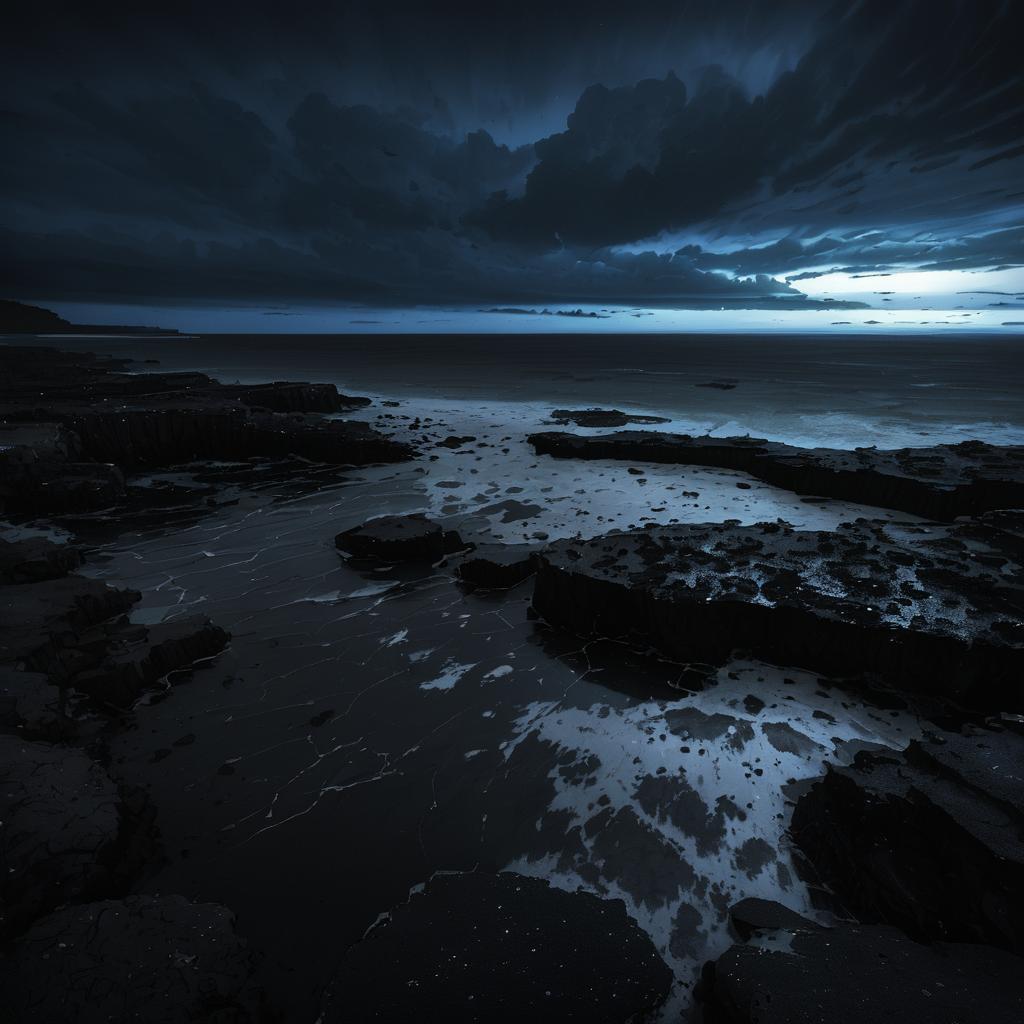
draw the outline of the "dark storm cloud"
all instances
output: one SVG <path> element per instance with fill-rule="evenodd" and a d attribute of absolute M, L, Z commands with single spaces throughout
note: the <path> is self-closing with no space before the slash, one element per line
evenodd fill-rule
<path fill-rule="evenodd" d="M 882 231 L 858 233 L 850 237 L 825 236 L 808 241 L 787 237 L 767 245 L 722 252 L 707 251 L 699 245 L 689 245 L 676 250 L 675 256 L 702 271 L 725 271 L 742 275 L 762 275 L 785 278 L 788 282 L 797 282 L 835 272 L 858 274 L 891 272 L 909 266 L 925 270 L 970 270 L 983 266 L 1000 269 L 1021 265 L 1024 260 L 1024 230 L 1023 226 L 988 231 L 976 237 L 959 234 L 952 237 L 914 237 L 903 239 Z M 813 270 L 800 270 L 810 266 L 821 268 Z"/>
<path fill-rule="evenodd" d="M 773 194 L 794 197 L 830 178 L 841 199 L 829 208 L 840 215 L 866 186 L 865 175 L 878 176 L 904 160 L 924 175 L 968 154 L 965 175 L 1004 162 L 998 181 L 1004 196 L 1019 189 L 1024 113 L 1019 36 L 1009 30 L 1016 9 L 1010 4 L 935 2 L 856 5 L 789 71 L 762 96 L 751 97 L 718 67 L 706 70 L 691 93 L 674 76 L 610 90 L 602 87 L 587 89 L 568 120 L 566 131 L 537 142 L 538 163 L 529 176 L 522 197 L 495 196 L 477 219 L 492 235 L 542 246 L 559 243 L 618 244 L 708 219 L 730 204 L 748 199 L 762 181 Z M 935 189 L 931 206 L 936 213 L 947 209 L 951 196 Z M 978 203 L 989 207 L 995 197 L 988 195 Z"/>
<path fill-rule="evenodd" d="M 565 6 L 482 15 L 443 5 L 338 5 L 330 11 L 218 7 L 214 13 L 187 5 L 114 18 L 101 6 L 71 8 L 63 20 L 19 26 L 0 74 L 4 89 L 0 134 L 10 158 L 0 164 L 0 272 L 8 289 L 27 297 L 291 297 L 399 303 L 643 301 L 653 304 L 794 302 L 800 272 L 925 264 L 945 268 L 1020 263 L 1021 94 L 1012 3 L 771 4 L 736 3 Z M 530 135 L 557 111 L 566 130 Z"/>

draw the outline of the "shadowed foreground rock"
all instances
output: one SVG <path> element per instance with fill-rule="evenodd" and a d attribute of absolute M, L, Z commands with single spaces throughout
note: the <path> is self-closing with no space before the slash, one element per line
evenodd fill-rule
<path fill-rule="evenodd" d="M 150 850 L 148 810 L 134 794 L 124 794 L 100 766 L 78 749 L 28 741 L 18 736 L 0 734 L 0 887 L 0 936 L 10 936 L 36 917 L 64 903 L 111 894 L 124 884 Z"/>
<path fill-rule="evenodd" d="M 784 524 L 677 526 L 554 543 L 540 554 L 533 601 L 536 611 L 550 622 L 579 634 L 621 638 L 651 645 L 679 660 L 720 663 L 737 650 L 782 665 L 791 664 L 846 678 L 872 674 L 898 688 L 919 689 L 995 710 L 1016 710 L 1024 704 L 1024 578 L 1019 513 L 948 526 L 921 526 L 860 520 L 830 532 L 797 531 Z"/>
<path fill-rule="evenodd" d="M 55 706 L 56 687 L 85 694 L 104 705 L 126 708 L 148 688 L 160 684 L 167 676 L 218 654 L 230 640 L 229 634 L 202 616 L 190 616 L 150 626 L 129 623 L 123 616 L 141 596 L 135 591 L 111 587 L 103 582 L 74 574 L 58 576 L 79 565 L 82 556 L 76 549 L 41 539 L 0 545 L 0 569 L 9 578 L 32 581 L 0 585 L 0 670 L 4 686 L 0 696 L 0 716 L 27 728 L 29 735 L 67 739 L 71 724 Z"/>
<path fill-rule="evenodd" d="M 1013 732 L 967 728 L 966 734 L 942 733 L 910 745 L 905 755 L 860 753 L 849 768 L 833 768 L 798 801 L 791 824 L 791 835 L 825 882 L 861 920 L 896 925 L 915 938 L 985 943 L 1024 953 L 1024 737 Z"/>
<path fill-rule="evenodd" d="M 748 945 L 735 945 L 705 969 L 699 991 L 707 1024 L 861 1024 L 880 1022 L 911 1024 L 991 1024 L 1024 1020 L 1024 997 L 1019 982 L 1024 960 L 1000 950 L 969 944 L 919 945 L 892 928 L 841 924 L 833 929 L 803 928 L 794 922 L 780 923 L 780 927 L 758 928 L 761 938 Z"/>
<path fill-rule="evenodd" d="M 570 1020 L 608 1022 L 641 1021 L 665 999 L 673 977 L 648 938 L 626 914 L 623 902 L 550 888 L 545 881 L 504 873 L 497 875 L 436 875 L 427 886 L 393 911 L 348 952 L 324 1002 L 323 1024 L 362 1021 L 398 1021 L 509 1022 Z"/>
<path fill-rule="evenodd" d="M 338 549 L 358 558 L 369 558 L 392 562 L 422 561 L 433 562 L 440 560 L 447 554 L 462 548 L 463 544 L 457 532 L 447 531 L 424 515 L 419 513 L 408 515 L 391 515 L 379 517 L 336 535 L 335 542 Z"/>
<path fill-rule="evenodd" d="M 710 466 L 743 471 L 768 483 L 801 494 L 821 496 L 894 509 L 936 520 L 950 520 L 962 515 L 976 515 L 986 511 L 1024 506 L 1024 446 L 994 446 L 978 441 L 916 449 L 881 450 L 867 447 L 850 451 L 823 448 L 805 449 L 767 440 L 744 437 L 715 438 L 673 434 L 624 431 L 606 435 L 586 436 L 548 431 L 530 435 L 529 440 L 537 452 L 561 458 L 612 459 L 682 465 Z"/>
<path fill-rule="evenodd" d="M 38 921 L 0 962 L 0 987 L 4 991 L 4 1019 L 35 1024 L 108 1024 L 115 1021 L 136 1024 L 244 1024 L 264 1020 L 263 999 L 255 980 L 256 962 L 236 932 L 233 915 L 220 905 L 192 903 L 179 896 L 133 896 L 120 901 L 107 901 L 66 908 Z"/>
<path fill-rule="evenodd" d="M 75 547 L 65 544 L 56 544 L 46 539 L 34 537 L 16 541 L 8 541 L 0 538 L 0 584 L 36 582 L 59 578 L 78 568 L 82 562 L 82 553 Z"/>

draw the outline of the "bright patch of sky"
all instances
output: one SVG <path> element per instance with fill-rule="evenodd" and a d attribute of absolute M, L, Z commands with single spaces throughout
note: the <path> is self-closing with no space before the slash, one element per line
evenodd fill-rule
<path fill-rule="evenodd" d="M 1024 302 L 1011 287 L 1008 294 L 984 294 L 991 282 L 978 274 L 959 274 L 970 288 L 983 289 L 981 294 L 930 293 L 900 284 L 905 301 L 886 303 L 876 290 L 897 290 L 892 277 L 878 277 L 878 288 L 862 279 L 850 283 L 863 288 L 871 309 L 671 309 L 621 306 L 563 305 L 524 307 L 518 312 L 493 312 L 472 308 L 376 308 L 345 306 L 152 306 L 41 302 L 73 322 L 174 328 L 184 333 L 324 334 L 563 333 L 701 332 L 742 333 L 804 332 L 809 333 L 930 333 L 971 332 L 1024 335 Z M 829 296 L 845 301 L 860 296 L 835 290 L 845 285 L 835 282 Z M 799 283 L 825 297 L 821 277 Z"/>
<path fill-rule="evenodd" d="M 959 270 L 910 270 L 873 274 L 826 273 L 819 277 L 794 282 L 802 292 L 814 299 L 836 298 L 841 300 L 866 302 L 873 306 L 889 305 L 902 310 L 939 309 L 956 311 L 960 309 L 1017 311 L 1022 315 L 1006 316 L 1001 319 L 1024 319 L 1024 267 L 996 270 L 965 271 Z"/>

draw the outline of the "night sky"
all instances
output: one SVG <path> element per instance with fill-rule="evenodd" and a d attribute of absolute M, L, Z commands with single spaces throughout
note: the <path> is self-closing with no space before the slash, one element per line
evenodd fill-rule
<path fill-rule="evenodd" d="M 300 4 L 145 5 L 148 13 L 120 13 L 105 4 L 47 5 L 7 20 L 0 71 L 3 82 L 0 245 L 4 293 L 13 298 L 143 302 L 227 301 L 364 303 L 377 307 L 613 303 L 671 307 L 808 305 L 823 278 L 837 298 L 863 275 L 926 270 L 986 273 L 942 277 L 949 291 L 1001 292 L 985 302 L 1018 306 L 1024 260 L 1024 6 L 1012 0 L 872 0 L 868 2 L 560 3 L 509 6 L 378 3 Z"/>

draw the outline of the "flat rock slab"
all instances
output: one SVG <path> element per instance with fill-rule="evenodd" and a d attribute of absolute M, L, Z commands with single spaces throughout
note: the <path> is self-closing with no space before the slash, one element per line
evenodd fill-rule
<path fill-rule="evenodd" d="M 113 1021 L 153 1024 L 185 1024 L 189 1022 L 244 1024 L 265 1019 L 261 993 L 253 981 L 256 965 L 252 955 L 236 932 L 233 914 L 219 905 L 192 903 L 179 896 L 134 896 L 123 900 L 98 902 L 67 908 L 38 921 L 0 962 L 0 986 L 9 1020 L 41 1024 L 108 1024 Z"/>
<path fill-rule="evenodd" d="M 379 516 L 337 535 L 335 541 L 337 548 L 353 556 L 391 562 L 422 561 L 435 562 L 463 546 L 457 533 L 448 531 L 422 514 Z"/>
<path fill-rule="evenodd" d="M 633 431 L 625 431 L 599 436 L 586 436 L 557 432 L 534 433 L 528 439 L 538 453 L 562 458 L 611 459 L 668 464 L 710 466 L 742 471 L 773 485 L 798 493 L 839 499 L 903 511 L 930 519 L 947 520 L 992 510 L 1024 507 L 1024 446 L 994 446 L 978 441 L 932 447 L 885 450 L 862 448 L 851 451 L 825 448 L 805 449 L 763 439 L 743 437 L 722 438 Z"/>
<path fill-rule="evenodd" d="M 842 525 L 834 532 L 798 531 L 784 524 L 698 524 L 605 535 L 588 541 L 559 541 L 540 553 L 533 607 L 550 622 L 579 634 L 629 639 L 653 646 L 680 660 L 719 663 L 737 650 L 783 665 L 790 664 L 847 678 L 871 673 L 898 688 L 925 690 L 996 710 L 1017 710 L 1024 702 L 1024 557 L 1020 540 L 1003 519 L 943 526 L 922 526 L 863 520 Z"/>
<path fill-rule="evenodd" d="M 902 1022 L 909 1024 L 989 1024 L 1024 1020 L 1024 996 L 1019 981 L 1024 961 L 1015 955 L 984 946 L 964 944 L 921 945 L 890 928 L 850 925 L 822 931 L 777 931 L 771 944 L 733 945 L 706 974 L 702 989 L 716 1024 L 865 1024 L 869 1022 Z"/>
<path fill-rule="evenodd" d="M 66 902 L 98 895 L 110 883 L 121 826 L 121 803 L 117 786 L 101 767 L 80 750 L 27 741 L 18 736 L 0 734 L 0 881 L 0 934 L 10 934 L 40 914 Z"/>
<path fill-rule="evenodd" d="M 537 565 L 537 548 L 526 545 L 509 545 L 492 544 L 477 547 L 459 563 L 455 572 L 462 581 L 484 588 L 508 589 L 523 582 L 535 573 Z"/>
<path fill-rule="evenodd" d="M 791 835 L 819 875 L 859 919 L 896 925 L 915 938 L 987 943 L 1024 954 L 1024 737 L 1011 731 L 969 728 L 962 734 L 942 733 L 911 743 L 905 755 L 860 753 L 849 767 L 833 768 L 796 802 L 791 827 Z"/>
<path fill-rule="evenodd" d="M 551 419 L 556 423 L 563 425 L 573 423 L 581 427 L 615 427 L 630 424 L 650 424 L 671 422 L 665 417 L 628 414 L 616 409 L 610 410 L 591 408 L 592 409 L 572 410 L 558 409 L 551 412 Z"/>
<path fill-rule="evenodd" d="M 626 914 L 623 902 L 555 889 L 541 880 L 505 873 L 497 875 L 465 874 L 435 876 L 426 887 L 397 908 L 350 949 L 328 992 L 322 1024 L 369 1020 L 491 1021 L 568 1020 L 619 1022 L 643 1018 L 666 997 L 673 977 L 648 938 Z"/>

